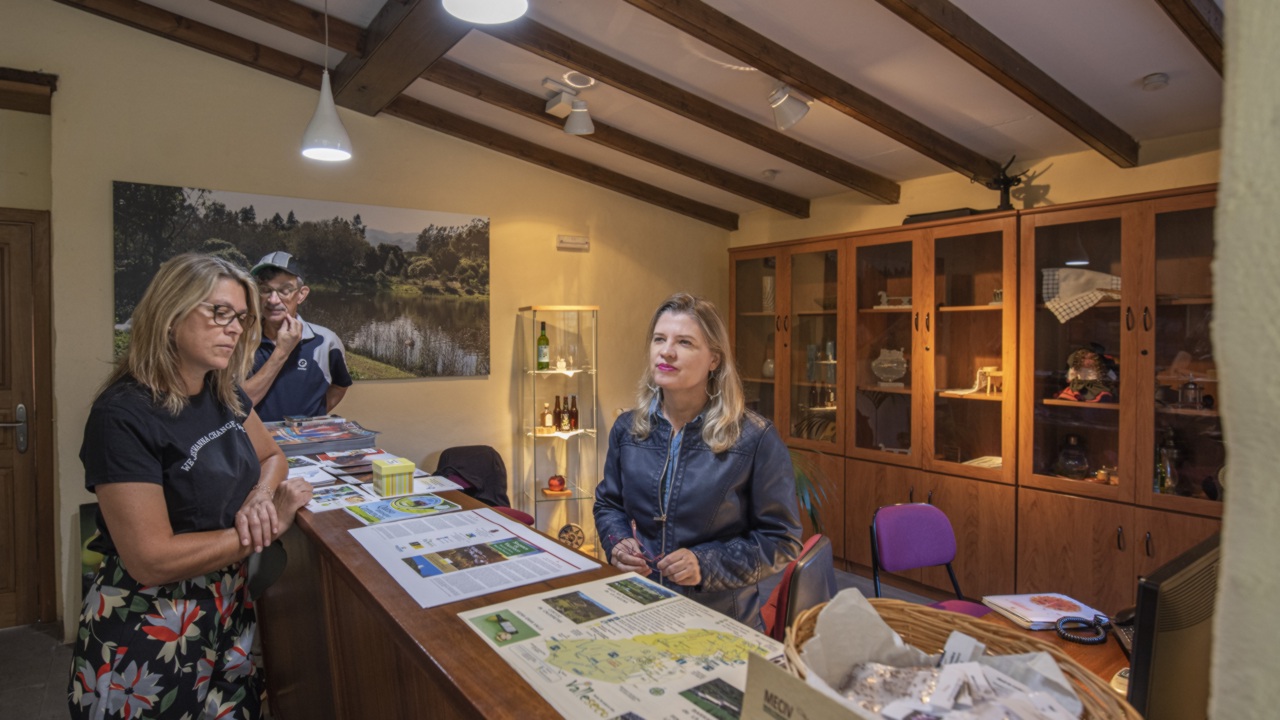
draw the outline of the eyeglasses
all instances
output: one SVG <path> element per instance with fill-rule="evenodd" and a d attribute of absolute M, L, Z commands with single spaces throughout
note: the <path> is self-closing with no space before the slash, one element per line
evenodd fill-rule
<path fill-rule="evenodd" d="M 246 310 L 238 313 L 228 306 L 203 302 L 198 303 L 211 309 L 213 322 L 219 326 L 229 326 L 233 320 L 238 321 L 242 328 L 249 327 L 252 323 L 256 322 L 256 317 Z"/>
<path fill-rule="evenodd" d="M 301 286 L 288 286 L 281 288 L 273 287 L 265 284 L 258 286 L 259 292 L 262 298 L 266 298 L 275 293 L 283 300 L 287 300 L 300 290 Z"/>

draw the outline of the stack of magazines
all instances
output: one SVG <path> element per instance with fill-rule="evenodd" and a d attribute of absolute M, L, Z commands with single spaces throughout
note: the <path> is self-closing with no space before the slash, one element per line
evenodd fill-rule
<path fill-rule="evenodd" d="M 366 429 L 356 422 L 332 415 L 264 423 L 265 427 L 287 456 L 322 453 L 365 448 L 376 445 L 377 431 Z"/>

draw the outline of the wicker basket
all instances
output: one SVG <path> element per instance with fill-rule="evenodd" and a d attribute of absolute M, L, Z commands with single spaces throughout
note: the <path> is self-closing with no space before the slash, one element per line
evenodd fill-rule
<path fill-rule="evenodd" d="M 953 613 L 899 600 L 869 599 L 883 620 L 908 643 L 927 653 L 941 652 L 951 631 L 958 630 L 985 643 L 989 654 L 997 655 L 1044 651 L 1053 656 L 1066 677 L 1071 681 L 1084 707 L 1082 718 L 1089 720 L 1117 719 L 1142 720 L 1141 716 L 1103 681 L 1053 645 L 1030 637 L 1024 632 L 958 613 Z M 814 634 L 818 615 L 825 604 L 803 611 L 786 631 L 785 649 L 789 670 L 803 679 L 807 670 L 799 656 L 800 649 Z"/>

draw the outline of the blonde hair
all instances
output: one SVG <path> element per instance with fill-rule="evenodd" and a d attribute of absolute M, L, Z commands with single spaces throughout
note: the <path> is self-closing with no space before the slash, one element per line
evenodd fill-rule
<path fill-rule="evenodd" d="M 242 323 L 243 330 L 226 368 L 211 372 L 211 385 L 216 398 L 242 418 L 249 412 L 241 406 L 237 390 L 249 369 L 260 338 L 259 311 L 259 296 L 256 284 L 246 272 L 227 261 L 210 255 L 188 253 L 173 257 L 161 266 L 132 314 L 129 345 L 102 389 L 129 375 L 151 391 L 153 401 L 175 416 L 188 404 L 187 388 L 181 376 L 176 346 L 171 333 L 173 326 L 181 322 L 209 295 L 221 279 L 235 280 L 244 290 L 250 316 Z"/>
<path fill-rule="evenodd" d="M 718 358 L 718 366 L 708 379 L 709 402 L 702 414 L 704 419 L 701 434 L 703 441 L 716 453 L 724 452 L 736 443 L 741 433 L 741 425 L 745 407 L 741 382 L 731 353 L 728 329 L 711 302 L 686 293 L 676 293 L 663 302 L 654 313 L 646 338 L 646 348 L 651 340 L 658 321 L 666 313 L 682 314 L 691 318 L 699 325 L 711 352 Z M 652 363 L 646 363 L 646 368 L 639 383 L 636 408 L 632 418 L 631 432 L 639 439 L 647 438 L 652 429 L 649 409 L 661 393 L 654 384 Z"/>

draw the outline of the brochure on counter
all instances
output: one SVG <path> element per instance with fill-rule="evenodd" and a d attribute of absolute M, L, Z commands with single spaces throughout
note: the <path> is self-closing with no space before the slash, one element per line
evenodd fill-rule
<path fill-rule="evenodd" d="M 737 718 L 741 714 L 749 656 L 758 655 L 778 664 L 783 658 L 782 644 L 736 621 L 635 574 L 631 573 L 519 598 L 458 615 L 563 716 L 611 718 Z"/>
<path fill-rule="evenodd" d="M 300 455 L 287 458 L 288 463 L 287 478 L 302 478 L 314 487 L 326 485 L 336 482 L 336 478 L 330 474 L 316 460 Z"/>
<path fill-rule="evenodd" d="M 347 508 L 347 512 L 355 517 L 365 525 L 371 525 L 432 516 L 460 510 L 461 506 L 430 493 L 404 495 L 399 497 L 382 499 Z"/>
<path fill-rule="evenodd" d="M 1081 617 L 1091 621 L 1095 616 L 1104 614 L 1068 596 L 1056 593 L 1031 593 L 1027 594 L 995 595 L 983 597 L 983 603 L 1006 617 L 1021 627 L 1032 630 L 1043 630 L 1054 629 L 1058 620 L 1064 617 Z"/>
<path fill-rule="evenodd" d="M 312 512 L 321 512 L 373 502 L 379 499 L 370 493 L 355 485 L 336 484 L 325 487 L 314 488 L 311 501 L 306 505 L 306 509 Z"/>
<path fill-rule="evenodd" d="M 420 606 L 429 607 L 571 574 L 598 567 L 597 562 L 488 507 L 356 528 L 348 531 L 387 571 Z"/>

